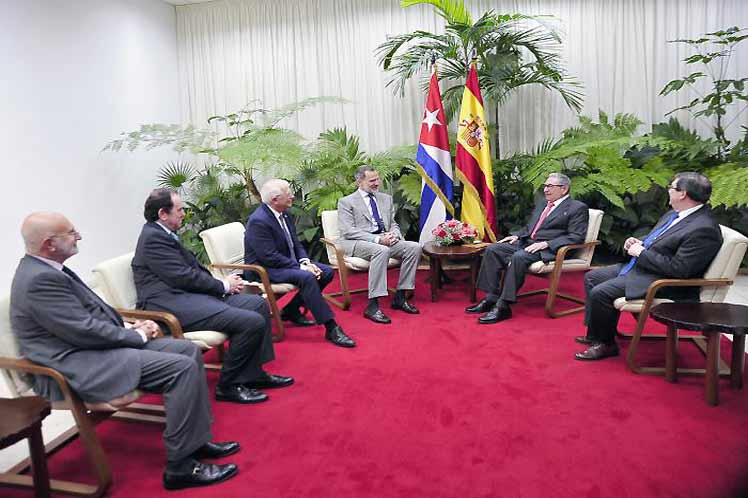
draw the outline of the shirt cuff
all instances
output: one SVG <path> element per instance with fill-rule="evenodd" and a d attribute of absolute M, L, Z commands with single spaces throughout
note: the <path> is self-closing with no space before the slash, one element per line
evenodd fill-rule
<path fill-rule="evenodd" d="M 221 280 L 221 281 L 224 287 L 224 294 L 228 294 L 230 289 L 230 284 L 229 284 L 227 279 Z"/>
<path fill-rule="evenodd" d="M 138 333 L 141 337 L 143 341 L 143 343 L 147 343 L 149 341 L 145 332 L 138 328 L 137 328 L 133 330 Z"/>
<path fill-rule="evenodd" d="M 308 258 L 301 258 L 300 260 L 299 258 L 299 263 L 303 265 L 307 265 L 311 263 L 310 259 Z"/>
<path fill-rule="evenodd" d="M 374 239 L 374 243 L 379 245 L 380 237 L 381 236 L 375 235 Z"/>

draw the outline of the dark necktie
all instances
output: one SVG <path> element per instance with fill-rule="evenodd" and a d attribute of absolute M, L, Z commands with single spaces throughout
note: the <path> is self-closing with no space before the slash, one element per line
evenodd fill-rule
<path fill-rule="evenodd" d="M 83 287 L 94 299 L 103 311 L 119 325 L 123 325 L 119 314 L 108 305 L 91 289 L 79 278 L 77 274 L 67 267 L 63 265 L 62 271 Z"/>
<path fill-rule="evenodd" d="M 286 217 L 285 213 L 280 215 L 279 220 L 284 233 L 291 257 L 294 257 L 294 247 L 292 238 L 288 229 L 288 226 L 286 222 Z"/>
<path fill-rule="evenodd" d="M 650 233 L 642 244 L 647 250 L 659 236 L 667 230 L 678 217 L 678 213 L 674 213 L 662 226 Z M 638 257 L 632 257 L 629 263 L 620 270 L 619 275 L 620 276 L 627 274 L 633 267 L 637 261 Z"/>
<path fill-rule="evenodd" d="M 370 193 L 368 195 L 371 209 L 374 220 L 377 225 L 378 229 L 375 233 L 379 233 L 384 232 L 384 224 L 379 212 L 377 204 L 375 200 L 374 194 Z"/>

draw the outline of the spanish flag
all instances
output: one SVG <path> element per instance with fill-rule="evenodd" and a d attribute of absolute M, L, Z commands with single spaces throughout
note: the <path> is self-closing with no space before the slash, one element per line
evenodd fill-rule
<path fill-rule="evenodd" d="M 456 161 L 456 173 L 463 186 L 461 217 L 462 221 L 475 226 L 481 238 L 496 241 L 496 223 L 495 202 L 491 158 L 489 147 L 489 137 L 475 63 L 473 61 L 469 72 L 462 100 L 457 132 Z"/>

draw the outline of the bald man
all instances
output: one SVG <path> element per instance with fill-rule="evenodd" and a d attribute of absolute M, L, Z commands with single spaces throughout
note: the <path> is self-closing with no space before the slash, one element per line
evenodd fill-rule
<path fill-rule="evenodd" d="M 240 450 L 238 442 L 212 443 L 210 425 L 212 419 L 202 358 L 199 348 L 189 341 L 163 338 L 157 325 L 151 320 L 125 324 L 119 314 L 104 302 L 63 263 L 78 252 L 77 243 L 82 237 L 69 220 L 59 213 L 33 213 L 24 220 L 21 230 L 27 252 L 19 263 L 12 283 L 10 309 L 11 324 L 23 357 L 61 372 L 75 392 L 86 402 L 110 402 L 115 405 L 136 389 L 163 394 L 166 416 L 166 426 L 163 437 L 167 453 L 167 462 L 162 481 L 168 490 L 214 484 L 233 477 L 238 470 L 235 464 L 203 464 L 198 459 L 225 457 Z M 64 398 L 56 382 L 45 376 L 36 376 L 33 387 L 37 393 L 53 401 Z"/>

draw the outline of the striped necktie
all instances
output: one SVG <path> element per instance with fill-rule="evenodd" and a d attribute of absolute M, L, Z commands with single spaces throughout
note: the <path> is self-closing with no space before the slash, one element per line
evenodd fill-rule
<path fill-rule="evenodd" d="M 648 249 L 660 235 L 666 231 L 673 223 L 678 217 L 678 213 L 674 213 L 662 226 L 650 233 L 647 237 L 643 242 L 643 246 Z M 632 257 L 628 264 L 621 269 L 618 276 L 622 276 L 628 273 L 633 267 L 637 261 L 638 257 Z"/>

